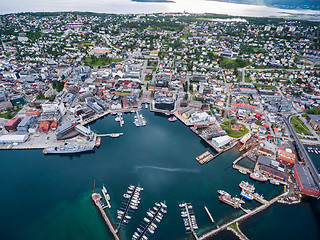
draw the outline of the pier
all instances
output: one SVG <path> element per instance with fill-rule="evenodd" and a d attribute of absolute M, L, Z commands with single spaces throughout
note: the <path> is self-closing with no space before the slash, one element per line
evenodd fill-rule
<path fill-rule="evenodd" d="M 214 223 L 218 229 L 219 227 L 214 220 L 211 214 L 206 206 L 204 206 L 204 208 L 207 213 L 209 217 L 213 224 Z"/>
<path fill-rule="evenodd" d="M 120 238 L 117 234 L 118 231 L 116 230 L 112 224 L 111 220 L 110 220 L 105 211 L 104 211 L 102 206 L 100 202 L 102 197 L 101 196 L 101 195 L 97 193 L 93 193 L 91 197 L 95 205 L 98 209 L 100 211 L 101 215 L 103 218 L 109 229 L 113 236 L 115 240 L 120 240 Z"/>
<path fill-rule="evenodd" d="M 131 193 L 130 199 L 129 199 L 124 212 L 118 225 L 117 230 L 118 231 L 122 225 L 123 222 L 125 218 L 126 217 L 129 210 L 130 205 L 135 192 L 137 188 L 135 185 L 133 190 L 132 191 L 132 195 Z"/>
<path fill-rule="evenodd" d="M 209 151 L 206 151 L 206 152 L 202 154 L 197 157 L 196 158 L 197 161 L 201 164 L 207 163 L 211 161 L 214 157 Z"/>
<path fill-rule="evenodd" d="M 147 224 L 142 231 L 142 232 L 138 238 L 136 239 L 139 240 L 143 238 L 143 237 L 146 233 L 146 232 L 150 226 L 155 220 L 156 218 L 159 214 L 162 208 L 161 205 L 149 222 L 148 224 L 147 222 Z"/>
<path fill-rule="evenodd" d="M 112 137 L 112 138 L 121 136 L 124 134 L 122 133 L 112 133 L 108 134 L 97 134 L 98 137 Z"/>
<path fill-rule="evenodd" d="M 194 230 L 190 215 L 189 208 L 188 209 L 188 205 L 186 202 L 185 207 L 184 205 L 187 214 L 187 218 L 188 218 L 190 228 L 192 233 L 196 240 L 198 240 L 198 236 L 196 234 L 195 230 Z"/>
<path fill-rule="evenodd" d="M 263 211 L 276 202 L 282 197 L 288 194 L 288 192 L 285 192 L 280 195 L 267 202 L 266 204 L 262 205 L 239 217 L 229 222 L 224 224 L 218 228 L 211 230 L 206 233 L 203 234 L 197 239 L 202 240 L 209 239 L 218 233 L 224 230 L 225 230 L 233 224 L 244 220 L 258 213 Z"/>
<path fill-rule="evenodd" d="M 104 185 L 103 184 L 102 192 L 106 202 L 107 203 L 107 207 L 110 208 L 111 208 L 110 200 L 110 196 L 111 195 L 107 194 L 107 191 Z"/>

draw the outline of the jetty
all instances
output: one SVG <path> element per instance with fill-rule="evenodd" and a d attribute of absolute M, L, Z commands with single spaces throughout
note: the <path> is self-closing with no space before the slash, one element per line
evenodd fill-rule
<path fill-rule="evenodd" d="M 215 235 L 224 230 L 225 230 L 234 223 L 242 221 L 258 213 L 263 211 L 276 202 L 282 197 L 288 194 L 288 192 L 285 192 L 280 195 L 267 202 L 267 203 L 262 205 L 239 217 L 231 221 L 224 224 L 218 228 L 214 229 L 211 230 L 206 233 L 203 234 L 199 237 L 198 238 L 199 240 L 203 240 L 211 238 Z"/>
<path fill-rule="evenodd" d="M 111 208 L 110 199 L 110 195 L 108 194 L 106 189 L 104 185 L 103 184 L 102 192 L 105 200 L 107 204 L 107 207 L 110 208 Z"/>
<path fill-rule="evenodd" d="M 97 134 L 98 137 L 112 137 L 113 138 L 118 137 L 123 135 L 123 133 L 112 133 L 108 134 Z"/>
<path fill-rule="evenodd" d="M 125 218 L 126 217 L 129 210 L 130 205 L 133 198 L 135 192 L 137 188 L 135 185 L 133 191 L 132 189 L 132 194 L 131 194 L 129 199 L 127 203 L 123 214 L 118 225 L 117 230 L 119 230 L 123 223 Z"/>
<path fill-rule="evenodd" d="M 192 205 L 190 203 L 188 204 L 189 203 L 184 203 L 182 207 L 183 209 L 184 207 L 185 212 L 186 212 L 189 225 L 191 232 L 196 240 L 198 240 L 198 237 L 196 233 L 194 227 L 194 223 L 196 226 L 196 228 L 198 228 L 196 224 L 194 213 L 193 214 L 193 221 L 191 220 L 191 216 L 189 208 L 191 206 L 192 209 Z"/>
<path fill-rule="evenodd" d="M 214 220 L 211 214 L 206 206 L 204 206 L 204 208 L 207 213 L 209 217 L 213 224 L 214 223 L 218 229 L 219 227 Z"/>
<path fill-rule="evenodd" d="M 113 226 L 111 221 L 104 210 L 102 205 L 101 202 L 101 195 L 97 193 L 93 193 L 91 197 L 95 205 L 98 209 L 100 211 L 101 215 L 103 218 L 109 229 L 113 236 L 115 240 L 120 240 L 120 238 L 117 233 L 118 232 Z"/>
<path fill-rule="evenodd" d="M 207 163 L 211 161 L 214 157 L 209 151 L 206 151 L 206 152 L 202 154 L 197 157 L 196 158 L 197 161 L 201 164 Z"/>

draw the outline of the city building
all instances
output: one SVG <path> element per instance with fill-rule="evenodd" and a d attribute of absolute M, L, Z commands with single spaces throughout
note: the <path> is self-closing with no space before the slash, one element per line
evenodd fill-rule
<path fill-rule="evenodd" d="M 19 118 L 13 118 L 11 119 L 5 124 L 4 128 L 8 131 L 16 131 L 18 125 L 21 121 L 21 119 Z"/>
<path fill-rule="evenodd" d="M 300 190 L 303 194 L 315 197 L 319 197 L 319 190 L 316 186 L 309 170 L 308 167 L 302 165 L 296 164 L 295 164 L 293 168 L 294 170 L 296 180 L 298 184 Z"/>

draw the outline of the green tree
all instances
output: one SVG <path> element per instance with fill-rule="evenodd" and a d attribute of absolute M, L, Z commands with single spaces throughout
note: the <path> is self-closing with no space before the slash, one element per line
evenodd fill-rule
<path fill-rule="evenodd" d="M 231 124 L 236 124 L 237 122 L 237 120 L 233 118 L 232 120 L 231 118 Z"/>

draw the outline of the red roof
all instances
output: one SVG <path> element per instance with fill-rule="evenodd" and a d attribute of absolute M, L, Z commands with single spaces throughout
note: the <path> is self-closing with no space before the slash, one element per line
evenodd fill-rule
<path fill-rule="evenodd" d="M 20 118 L 13 118 L 9 120 L 5 125 L 6 126 L 11 126 L 15 124 L 16 122 L 20 120 Z"/>

